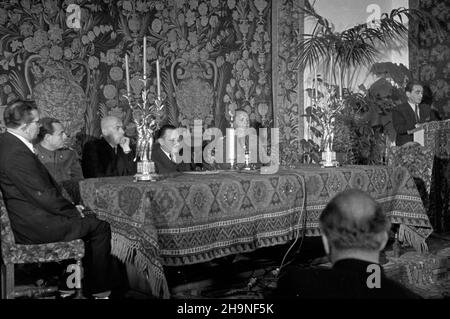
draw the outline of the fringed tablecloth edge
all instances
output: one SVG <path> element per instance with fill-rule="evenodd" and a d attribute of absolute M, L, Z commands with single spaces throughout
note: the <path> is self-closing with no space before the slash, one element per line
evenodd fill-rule
<path fill-rule="evenodd" d="M 165 299 L 170 299 L 170 294 L 166 278 L 162 270 L 157 267 L 151 263 L 145 255 L 141 253 L 137 246 L 136 242 L 130 240 L 124 236 L 116 233 L 112 233 L 111 242 L 112 244 L 111 253 L 125 263 L 131 263 L 141 272 L 145 275 L 152 291 L 153 295 Z"/>
<path fill-rule="evenodd" d="M 414 228 L 404 224 L 400 224 L 399 231 L 399 241 L 403 242 L 404 241 L 414 247 L 414 249 L 420 253 L 424 253 L 428 252 L 428 247 L 426 243 L 426 240 L 427 236 L 425 236 L 416 231 Z"/>

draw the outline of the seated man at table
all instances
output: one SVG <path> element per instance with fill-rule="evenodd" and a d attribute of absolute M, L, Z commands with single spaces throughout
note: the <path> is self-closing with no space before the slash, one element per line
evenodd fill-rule
<path fill-rule="evenodd" d="M 72 200 L 78 203 L 79 199 L 78 181 L 84 178 L 82 172 L 79 158 L 76 152 L 72 149 L 65 146 L 67 136 L 63 127 L 59 120 L 48 117 L 40 119 L 41 127 L 37 139 L 37 143 L 35 146 L 36 153 L 39 159 L 46 167 L 56 182 L 62 186 L 70 195 Z"/>
<path fill-rule="evenodd" d="M 130 139 L 124 136 L 124 131 L 122 122 L 119 118 L 112 116 L 102 117 L 101 124 L 102 138 L 86 143 L 84 147 L 82 158 L 82 165 L 83 173 L 85 178 L 120 176 L 136 175 L 136 164 L 134 161 L 134 153 L 130 146 Z"/>
<path fill-rule="evenodd" d="M 153 145 L 151 159 L 155 164 L 155 170 L 157 174 L 168 174 L 177 172 L 190 171 L 192 170 L 192 163 L 186 163 L 180 160 L 180 150 L 182 150 L 182 144 L 179 139 L 179 132 L 173 125 L 163 125 L 156 133 L 156 143 Z"/>
<path fill-rule="evenodd" d="M 0 136 L 0 188 L 9 216 L 16 243 L 21 244 L 38 244 L 83 239 L 85 243 L 85 259 L 87 287 L 90 293 L 100 297 L 104 297 L 110 294 L 112 275 L 110 269 L 112 259 L 110 254 L 111 244 L 111 233 L 109 224 L 98 219 L 93 215 L 85 215 L 84 207 L 74 205 L 63 197 L 58 186 L 46 168 L 37 158 L 32 142 L 36 138 L 39 131 L 39 115 L 35 102 L 18 100 L 7 105 L 4 114 L 4 121 L 8 131 Z"/>
<path fill-rule="evenodd" d="M 273 147 L 270 148 L 270 155 L 268 155 L 268 145 L 267 138 L 258 135 L 256 129 L 250 127 L 250 119 L 248 113 L 243 109 L 237 109 L 235 112 L 235 118 L 233 124 L 235 135 L 234 151 L 230 151 L 235 154 L 236 163 L 242 167 L 245 163 L 245 153 L 247 150 L 250 164 L 254 167 L 261 167 L 261 171 L 269 174 L 278 171 L 279 165 L 278 138 L 272 140 Z M 210 143 L 204 143 L 203 147 L 204 155 L 204 160 L 203 167 L 208 170 L 213 169 L 225 169 L 229 168 L 230 150 L 226 145 L 231 143 L 227 139 L 226 135 L 216 142 L 214 140 Z M 222 152 L 219 152 L 219 147 Z"/>
<path fill-rule="evenodd" d="M 278 283 L 276 296 L 291 298 L 361 298 L 365 299 L 380 298 L 421 298 L 396 282 L 386 277 L 379 262 L 380 252 L 387 243 L 390 226 L 390 222 L 380 206 L 372 197 L 360 190 L 350 189 L 335 196 L 326 206 L 320 217 L 320 225 L 324 247 L 332 264 L 332 269 L 303 269 L 298 266 L 287 267 L 281 274 Z"/>

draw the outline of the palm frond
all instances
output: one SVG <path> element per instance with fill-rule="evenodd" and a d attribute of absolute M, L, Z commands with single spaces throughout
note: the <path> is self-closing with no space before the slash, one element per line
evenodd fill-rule
<path fill-rule="evenodd" d="M 324 64 L 326 70 L 334 66 L 331 62 L 337 63 L 345 69 L 367 66 L 375 62 L 381 48 L 388 48 L 396 41 L 405 39 L 408 34 L 407 20 L 420 21 L 421 24 L 432 28 L 439 34 L 443 33 L 437 21 L 430 15 L 419 10 L 402 8 L 394 9 L 387 13 L 383 13 L 378 21 L 374 21 L 377 27 L 373 27 L 365 23 L 359 24 L 338 33 L 333 33 L 333 24 L 316 12 L 310 1 L 306 0 L 303 8 L 298 9 L 304 13 L 306 18 L 312 18 L 315 22 L 311 34 L 302 34 L 296 48 L 298 55 L 294 62 L 294 68 L 309 68 L 314 69 L 319 64 Z"/>
<path fill-rule="evenodd" d="M 309 35 L 303 35 L 305 36 L 304 40 L 299 43 L 297 50 L 299 53 L 296 59 L 293 64 L 295 68 L 304 67 L 310 67 L 311 69 L 315 68 L 317 63 L 320 59 L 328 54 L 327 48 L 329 44 L 329 40 L 325 37 L 316 37 Z"/>
<path fill-rule="evenodd" d="M 311 4 L 309 0 L 305 0 L 304 7 L 299 7 L 300 11 L 304 13 L 306 17 L 310 17 L 316 20 L 316 23 L 313 29 L 313 34 L 321 33 L 322 34 L 332 34 L 333 24 L 328 20 L 316 12 L 316 11 L 313 4 Z"/>

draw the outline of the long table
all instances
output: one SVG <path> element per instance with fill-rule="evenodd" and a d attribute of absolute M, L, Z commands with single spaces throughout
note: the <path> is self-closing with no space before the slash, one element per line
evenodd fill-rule
<path fill-rule="evenodd" d="M 407 169 L 382 166 L 352 166 L 333 169 L 324 169 L 314 166 L 305 166 L 294 169 L 280 169 L 276 174 L 262 175 L 257 172 L 239 172 L 225 171 L 172 176 L 157 182 L 136 182 L 130 177 L 88 179 L 80 182 L 81 196 L 85 204 L 98 212 L 99 217 L 109 222 L 112 230 L 112 253 L 125 262 L 130 262 L 146 275 L 155 296 L 168 297 L 169 293 L 162 265 L 177 266 L 204 262 L 223 256 L 252 251 L 259 248 L 287 243 L 303 232 L 307 236 L 316 236 L 320 234 L 318 221 L 319 215 L 329 200 L 340 191 L 350 188 L 357 188 L 366 191 L 382 204 L 392 223 L 399 224 L 401 237 L 422 252 L 427 249 L 425 242 L 432 229 L 414 182 Z"/>

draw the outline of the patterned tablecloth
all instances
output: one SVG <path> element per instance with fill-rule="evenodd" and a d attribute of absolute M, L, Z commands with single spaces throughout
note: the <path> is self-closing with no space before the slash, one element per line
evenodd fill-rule
<path fill-rule="evenodd" d="M 425 126 L 425 143 L 426 151 L 434 154 L 432 168 L 431 187 L 429 197 L 429 211 L 430 221 L 435 231 L 440 232 L 446 232 L 450 231 L 450 119 L 444 121 L 427 123 Z"/>
<path fill-rule="evenodd" d="M 282 169 L 275 175 L 262 175 L 256 172 L 244 173 L 230 171 L 179 175 L 156 182 L 134 182 L 132 177 L 88 179 L 80 182 L 81 196 L 85 205 L 97 210 L 100 218 L 107 220 L 111 225 L 113 236 L 112 253 L 124 261 L 132 263 L 148 277 L 153 293 L 157 296 L 168 297 L 169 293 L 162 265 L 176 266 L 203 262 L 232 254 L 252 251 L 258 248 L 287 243 L 304 231 L 307 236 L 319 236 L 318 217 L 328 201 L 337 193 L 348 188 L 358 188 L 369 192 L 384 208 L 393 223 L 400 224 L 400 236 L 421 251 L 426 250 L 425 238 L 431 233 L 432 229 L 413 180 L 405 168 L 356 166 L 333 169 L 306 166 L 295 169 Z"/>
<path fill-rule="evenodd" d="M 417 143 L 407 143 L 399 147 L 392 147 L 389 155 L 389 164 L 393 166 L 399 166 L 406 167 L 415 180 L 425 206 L 433 228 L 437 232 L 446 232 L 450 231 L 450 120 L 440 121 L 428 122 L 423 124 L 424 132 L 424 147 Z"/>

